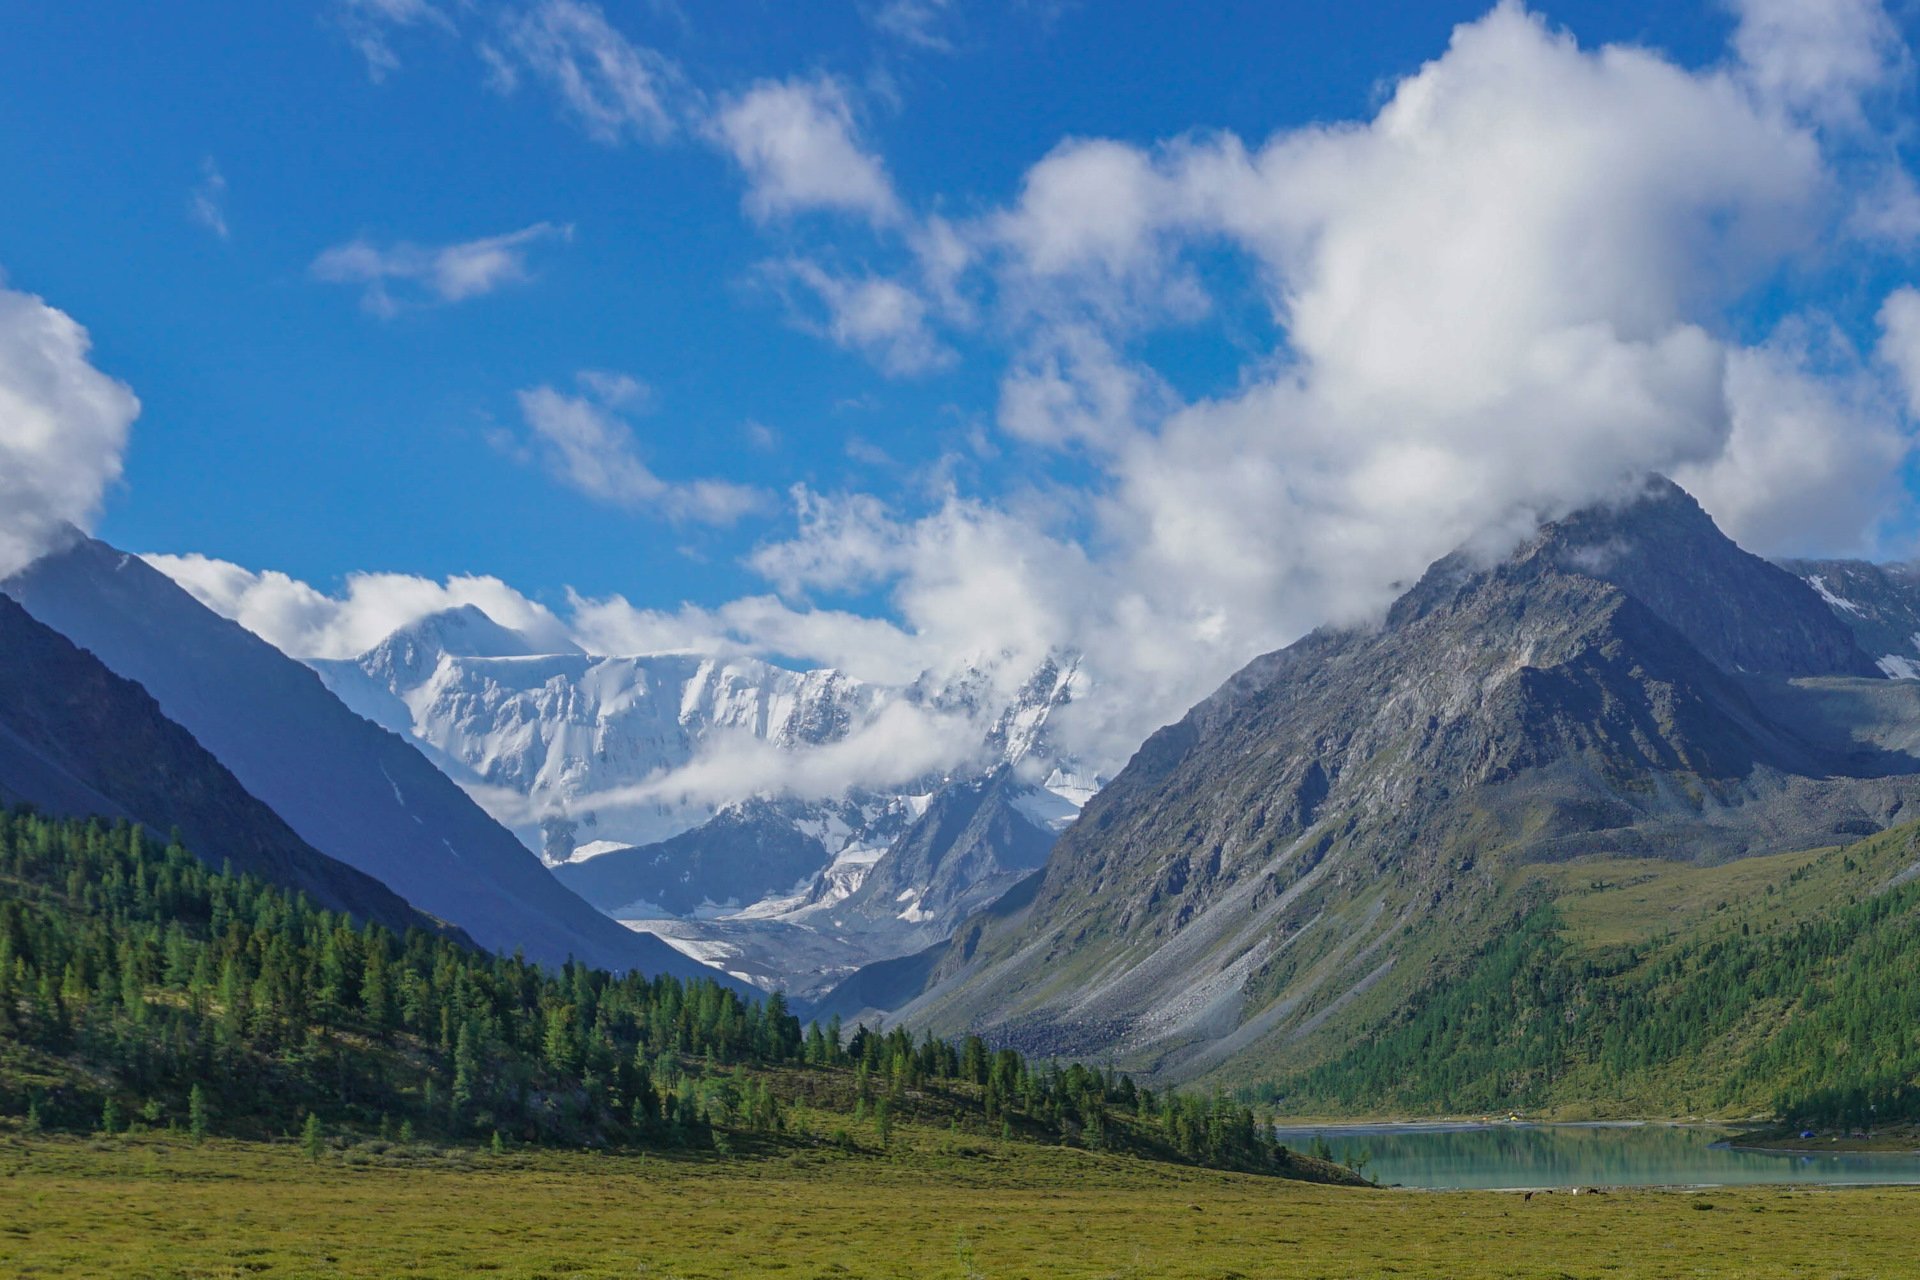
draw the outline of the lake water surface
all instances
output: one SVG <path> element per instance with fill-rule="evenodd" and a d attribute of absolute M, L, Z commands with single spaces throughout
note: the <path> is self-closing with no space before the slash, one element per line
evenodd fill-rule
<path fill-rule="evenodd" d="M 1365 1173 L 1383 1184 L 1435 1189 L 1475 1189 L 1772 1184 L 1920 1184 L 1920 1154 L 1803 1154 L 1735 1150 L 1727 1144 L 1740 1136 L 1730 1129 L 1652 1124 L 1617 1125 L 1437 1124 L 1279 1127 L 1279 1140 L 1296 1150 L 1307 1151 L 1316 1136 L 1323 1137 L 1338 1160 L 1366 1154 Z"/>

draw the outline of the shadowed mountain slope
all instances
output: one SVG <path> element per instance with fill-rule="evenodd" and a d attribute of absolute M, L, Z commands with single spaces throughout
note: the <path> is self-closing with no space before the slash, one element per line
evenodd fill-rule
<path fill-rule="evenodd" d="M 233 622 L 215 615 L 147 563 L 91 539 L 79 539 L 7 581 L 3 589 L 33 616 L 96 655 L 110 670 L 145 687 L 167 717 L 180 724 L 313 848 L 369 874 L 421 909 L 464 928 L 482 946 L 557 965 L 571 956 L 605 968 L 710 975 L 656 939 L 635 934 L 600 914 L 553 879 L 538 860 L 407 742 L 352 713 L 306 668 Z"/>
<path fill-rule="evenodd" d="M 403 931 L 413 926 L 448 933 L 447 927 L 420 913 L 376 879 L 316 851 L 254 797 L 182 727 L 167 719 L 145 689 L 112 673 L 95 658 L 37 621 L 12 600 L 0 595 L 0 804 L 28 803 L 49 814 L 142 822 L 161 841 L 174 834 L 215 867 L 229 862 L 234 869 L 306 894 L 315 904 Z"/>

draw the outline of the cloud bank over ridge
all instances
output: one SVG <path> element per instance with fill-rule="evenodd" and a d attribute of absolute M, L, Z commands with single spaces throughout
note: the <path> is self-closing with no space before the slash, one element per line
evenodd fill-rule
<path fill-rule="evenodd" d="M 1057 647 L 1083 652 L 1096 693 L 1060 717 L 1069 747 L 1107 768 L 1247 660 L 1323 623 L 1365 622 L 1432 559 L 1489 526 L 1518 530 L 1661 469 L 1692 488 L 1734 536 L 1765 553 L 1871 550 L 1909 501 L 1899 481 L 1920 406 L 1920 305 L 1906 289 L 1851 317 L 1820 283 L 1837 255 L 1899 252 L 1907 176 L 1887 139 L 1883 100 L 1911 75 L 1911 57 L 1881 5 L 1744 0 L 1726 57 L 1700 68 L 1636 46 L 1587 47 L 1518 3 L 1500 3 L 1395 86 L 1369 119 L 1285 129 L 1263 140 L 1199 131 L 1154 143 L 1072 137 L 1032 163 L 1011 197 L 961 220 L 918 211 L 859 133 L 848 88 L 828 78 L 763 82 L 724 102 L 711 135 L 741 166 L 750 218 L 788 223 L 804 210 L 854 221 L 875 246 L 852 269 L 820 267 L 804 235 L 768 271 L 818 297 L 829 318 L 807 327 L 902 378 L 950 367 L 964 344 L 991 344 L 1004 358 L 991 430 L 903 495 L 795 489 L 791 522 L 750 556 L 768 591 L 717 606 L 648 607 L 615 597 L 539 605 L 493 579 L 351 579 L 339 594 L 197 558 L 155 558 L 204 599 L 298 656 L 343 656 L 435 606 L 472 601 L 509 626 L 555 628 L 597 653 L 693 648 L 831 665 L 887 682 L 982 662 L 1014 684 Z M 1145 353 L 1154 337 L 1209 325 L 1233 287 L 1251 288 L 1275 338 L 1222 390 L 1182 393 Z M 680 83 L 646 58 L 590 64 L 628 72 L 624 99 L 594 80 L 557 77 L 575 114 L 606 141 L 658 132 L 634 86 Z M 1760 302 L 1787 275 L 1801 282 L 1792 311 Z M 994 464 L 1001 484 L 971 481 Z"/>

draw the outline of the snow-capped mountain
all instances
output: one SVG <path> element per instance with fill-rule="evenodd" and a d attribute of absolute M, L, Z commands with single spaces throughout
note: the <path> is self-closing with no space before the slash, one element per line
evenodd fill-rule
<path fill-rule="evenodd" d="M 997 793 L 1023 817 L 1021 860 L 1031 861 L 1034 830 L 1050 841 L 1098 786 L 1057 751 L 1050 732 L 1051 717 L 1084 689 L 1085 680 L 1071 655 L 1048 659 L 1006 695 L 1004 673 L 981 663 L 954 678 L 887 687 L 831 669 L 794 671 L 751 657 L 675 653 L 617 657 L 548 652 L 471 606 L 430 616 L 396 632 L 357 659 L 312 663 L 341 701 L 376 723 L 405 735 L 582 895 L 617 918 L 640 921 L 733 919 L 749 932 L 778 934 L 793 926 L 868 934 L 836 973 L 924 939 L 927 922 L 903 907 L 896 930 L 867 907 L 851 925 L 825 918 L 914 827 L 946 788 L 1007 773 Z M 964 879 L 970 866 L 999 875 L 993 859 L 972 855 L 943 878 Z M 922 833 L 913 866 L 939 864 Z M 687 953 L 715 959 L 699 938 L 677 938 Z M 778 971 L 779 959 L 763 957 L 766 972 Z"/>
<path fill-rule="evenodd" d="M 382 731 L 341 704 L 308 669 L 236 623 L 218 616 L 145 561 L 76 534 L 73 543 L 0 584 L 0 588 L 40 622 L 93 654 L 110 672 L 141 685 L 166 717 L 180 726 L 311 848 L 373 877 L 424 912 L 459 926 L 483 946 L 557 965 L 570 957 L 611 968 L 674 973 L 694 972 L 682 954 L 618 927 L 558 883 L 526 849 L 402 737 Z M 464 618 L 469 635 L 485 631 Z"/>

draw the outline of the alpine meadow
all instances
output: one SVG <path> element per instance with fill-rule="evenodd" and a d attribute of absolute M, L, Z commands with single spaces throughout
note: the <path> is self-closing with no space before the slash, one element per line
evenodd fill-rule
<path fill-rule="evenodd" d="M 1159 6 L 1136 0 L 305 0 L 106 3 L 13 12 L 0 58 L 0 683 L 0 1274 L 33 1278 L 937 1278 L 995 1280 L 1920 1276 L 1920 205 L 1920 10 L 1894 0 L 1436 0 Z"/>

